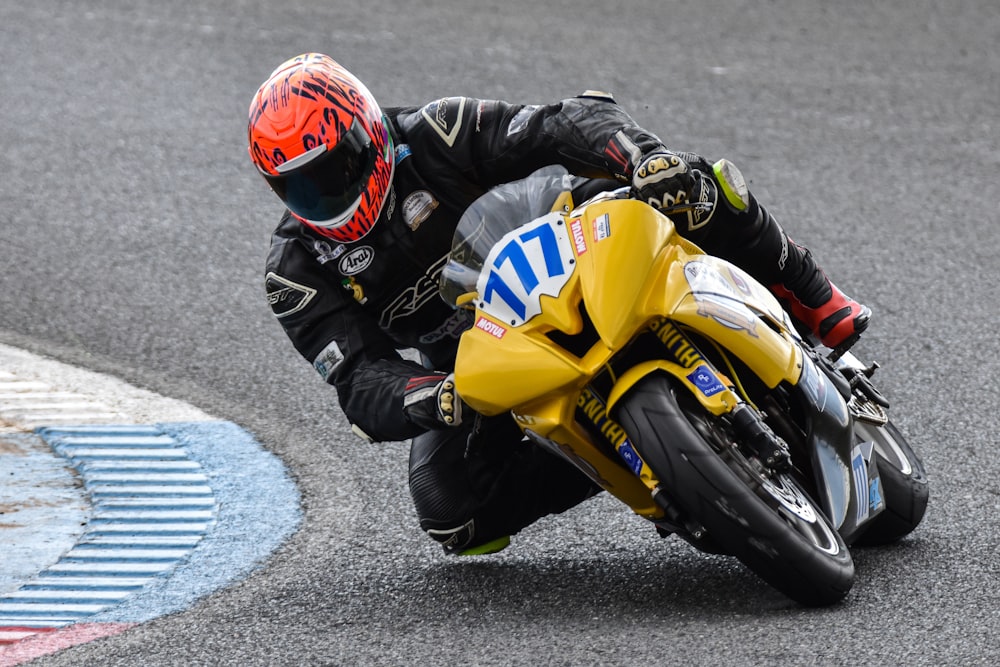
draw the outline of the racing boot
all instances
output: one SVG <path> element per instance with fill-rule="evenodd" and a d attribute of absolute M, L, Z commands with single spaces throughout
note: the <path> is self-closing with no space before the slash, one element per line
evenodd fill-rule
<path fill-rule="evenodd" d="M 790 242 L 788 247 L 795 248 L 802 257 L 800 274 L 786 282 L 770 285 L 771 291 L 784 301 L 791 314 L 810 329 L 825 346 L 835 350 L 845 351 L 853 345 L 869 325 L 871 316 L 870 309 L 847 296 L 833 284 L 816 264 L 810 252 Z"/>
<path fill-rule="evenodd" d="M 751 195 L 745 210 L 737 214 L 738 224 L 730 228 L 733 232 L 723 256 L 738 265 L 769 288 L 782 301 L 790 314 L 805 326 L 826 346 L 842 353 L 851 347 L 870 323 L 871 310 L 847 296 L 831 282 L 817 264 L 810 251 L 796 244 L 788 237 L 774 218 Z"/>

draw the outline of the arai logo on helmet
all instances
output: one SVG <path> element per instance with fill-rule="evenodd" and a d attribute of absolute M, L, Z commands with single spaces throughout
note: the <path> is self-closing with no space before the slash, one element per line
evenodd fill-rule
<path fill-rule="evenodd" d="M 365 270 L 372 262 L 374 258 L 374 249 L 369 246 L 362 246 L 351 251 L 341 258 L 338 266 L 341 273 L 346 276 L 355 275 Z"/>

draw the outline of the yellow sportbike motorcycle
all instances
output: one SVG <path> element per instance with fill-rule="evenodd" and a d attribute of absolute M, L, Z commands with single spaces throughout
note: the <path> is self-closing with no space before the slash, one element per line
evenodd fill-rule
<path fill-rule="evenodd" d="M 802 605 L 835 604 L 849 592 L 856 573 L 848 544 L 888 544 L 913 531 L 922 519 L 929 493 L 922 463 L 887 417 L 888 403 L 870 381 L 877 364 L 866 367 L 851 354 L 827 350 L 799 330 L 773 295 L 738 267 L 707 254 L 678 235 L 669 217 L 622 191 L 607 193 L 574 208 L 568 174 L 560 167 L 546 167 L 526 179 L 492 189 L 471 206 L 459 224 L 441 282 L 441 295 L 454 306 L 475 309 L 474 325 L 462 335 L 455 368 L 456 390 L 469 406 L 487 417 L 510 412 L 528 438 L 564 457 L 665 535 L 676 534 L 704 552 L 733 555 L 767 582 Z M 731 166 L 721 161 L 716 174 L 725 179 Z"/>

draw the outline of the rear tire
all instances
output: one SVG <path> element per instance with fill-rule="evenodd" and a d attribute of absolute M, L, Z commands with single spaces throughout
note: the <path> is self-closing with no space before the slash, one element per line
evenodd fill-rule
<path fill-rule="evenodd" d="M 774 587 L 803 605 L 822 606 L 842 601 L 854 583 L 854 565 L 846 544 L 798 482 L 790 475 L 765 476 L 731 443 L 735 440 L 725 421 L 704 411 L 694 398 L 664 374 L 651 374 L 632 387 L 616 408 L 614 418 L 623 426 L 636 450 L 657 476 L 663 489 L 689 520 L 702 526 L 711 538 Z"/>
<path fill-rule="evenodd" d="M 853 544 L 860 546 L 879 546 L 893 543 L 910 533 L 919 525 L 925 513 L 929 497 L 928 479 L 922 462 L 892 422 L 879 426 L 860 421 L 855 421 L 856 442 L 874 442 L 877 465 L 886 507 Z"/>

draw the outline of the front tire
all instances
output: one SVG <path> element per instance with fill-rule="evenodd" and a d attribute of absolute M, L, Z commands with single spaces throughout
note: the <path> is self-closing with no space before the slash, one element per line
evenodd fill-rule
<path fill-rule="evenodd" d="M 667 375 L 654 373 L 639 381 L 616 406 L 614 418 L 622 425 L 639 454 L 653 470 L 663 488 L 688 519 L 704 527 L 711 539 L 774 587 L 805 606 L 825 606 L 842 600 L 853 586 L 854 564 L 844 541 L 794 477 L 787 475 L 766 475 L 733 444 L 734 437 L 725 420 L 707 413 L 685 389 L 679 389 Z"/>

